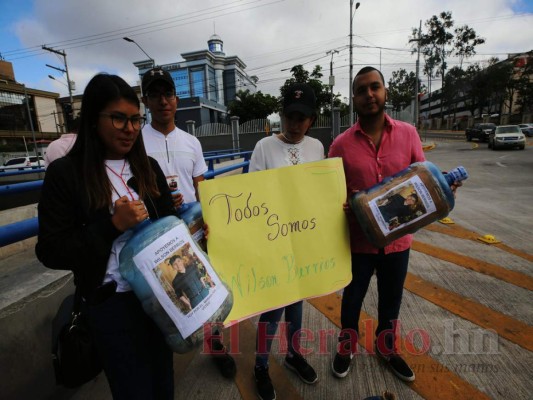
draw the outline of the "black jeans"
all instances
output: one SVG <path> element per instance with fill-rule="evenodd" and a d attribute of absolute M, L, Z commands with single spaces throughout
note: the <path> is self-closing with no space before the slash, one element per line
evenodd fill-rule
<path fill-rule="evenodd" d="M 114 294 L 99 304 L 84 304 L 85 312 L 88 318 L 89 325 L 94 336 L 99 355 L 114 399 L 125 399 L 154 400 L 165 399 L 170 400 L 174 399 L 173 354 L 167 345 L 161 332 L 155 324 L 144 311 L 140 302 L 132 291 Z"/>
<path fill-rule="evenodd" d="M 359 333 L 359 323 L 361 308 L 373 274 L 376 270 L 378 293 L 378 326 L 375 332 L 377 338 L 381 332 L 394 328 L 392 323 L 398 319 L 403 292 L 403 287 L 407 272 L 409 257 L 409 249 L 401 252 L 385 254 L 381 250 L 379 254 L 372 254 L 352 253 L 352 281 L 344 290 L 341 311 L 341 325 L 343 330 L 348 329 Z M 387 335 L 386 340 L 387 347 L 391 350 L 394 342 L 394 335 Z M 347 335 L 340 335 L 339 341 L 347 339 Z M 351 349 L 353 353 L 356 349 Z"/>

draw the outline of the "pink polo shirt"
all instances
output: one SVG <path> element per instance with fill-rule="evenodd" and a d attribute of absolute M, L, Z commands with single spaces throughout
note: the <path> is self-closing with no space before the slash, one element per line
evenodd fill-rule
<path fill-rule="evenodd" d="M 419 136 L 415 128 L 411 125 L 391 118 L 385 114 L 385 125 L 379 149 L 377 150 L 371 139 L 362 129 L 358 122 L 336 138 L 330 147 L 328 157 L 342 157 L 346 179 L 348 195 L 354 190 L 361 190 L 370 188 L 384 179 L 399 172 L 415 162 L 426 161 Z M 350 230 L 351 248 L 352 253 L 369 253 L 374 254 L 378 253 L 378 249 L 369 243 L 360 227 L 354 214 L 350 214 L 348 217 Z M 405 250 L 411 246 L 412 240 L 412 235 L 407 235 L 386 246 L 384 250 L 386 254 Z"/>

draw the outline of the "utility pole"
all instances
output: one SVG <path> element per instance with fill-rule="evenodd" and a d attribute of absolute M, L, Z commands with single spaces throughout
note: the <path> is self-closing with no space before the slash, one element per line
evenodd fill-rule
<path fill-rule="evenodd" d="M 60 51 L 47 47 L 43 45 L 42 48 L 43 49 L 56 54 L 63 56 L 65 70 L 47 65 L 48 66 L 52 68 L 56 69 L 62 72 L 66 73 L 68 88 L 71 107 L 73 107 L 73 100 L 71 82 L 69 75 L 66 54 L 64 51 Z"/>
<path fill-rule="evenodd" d="M 327 55 L 331 53 L 330 70 L 329 83 L 331 95 L 331 122 L 333 125 L 333 101 L 334 99 L 333 88 L 335 84 L 335 78 L 333 74 L 333 56 L 335 53 L 339 53 L 339 51 L 337 50 L 331 50 L 326 53 Z"/>
<path fill-rule="evenodd" d="M 419 101 L 420 85 L 419 76 L 420 54 L 420 48 L 421 32 L 421 28 L 422 20 L 420 20 L 417 42 L 417 49 L 416 72 L 415 93 L 414 116 L 414 124 L 418 129 L 419 113 Z"/>
<path fill-rule="evenodd" d="M 39 168 L 41 167 L 38 153 L 36 140 L 33 122 L 29 104 L 29 100 L 27 92 L 26 86 L 27 85 L 23 84 L 24 92 L 25 99 L 28 116 L 30 127 L 31 129 L 35 155 L 37 158 L 37 163 Z M 26 153 L 28 154 L 28 151 L 26 146 Z M 24 140 L 25 142 L 25 138 L 23 136 Z M 26 141 L 25 144 L 26 145 Z"/>
<path fill-rule="evenodd" d="M 54 111 L 51 113 L 54 117 L 54 121 L 57 135 L 58 139 L 60 135 L 59 134 L 58 125 L 56 115 L 56 111 Z"/>
<path fill-rule="evenodd" d="M 349 120 L 350 122 L 350 126 L 352 126 L 354 122 L 353 111 L 353 95 L 352 91 L 353 71 L 353 19 L 355 12 L 361 4 L 358 2 L 356 3 L 355 8 L 352 15 L 353 0 L 350 0 L 350 32 L 349 59 L 350 57 L 349 64 L 349 110 L 350 116 Z"/>

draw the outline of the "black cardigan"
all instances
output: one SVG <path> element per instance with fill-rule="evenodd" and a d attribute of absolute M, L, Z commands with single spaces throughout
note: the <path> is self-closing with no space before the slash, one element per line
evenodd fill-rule
<path fill-rule="evenodd" d="M 113 242 L 122 232 L 116 229 L 111 221 L 111 215 L 108 208 L 89 210 L 87 196 L 82 184 L 76 161 L 70 155 L 52 162 L 47 169 L 38 207 L 39 227 L 38 241 L 36 245 L 36 256 L 47 268 L 62 270 L 73 270 L 75 283 L 81 290 L 82 296 L 87 296 L 97 287 L 102 284 Z M 143 199 L 150 215 L 153 220 L 169 215 L 175 215 L 172 200 L 166 179 L 157 162 L 149 157 L 152 168 L 156 174 L 158 188 L 161 194 L 159 198 L 153 199 L 147 196 Z"/>

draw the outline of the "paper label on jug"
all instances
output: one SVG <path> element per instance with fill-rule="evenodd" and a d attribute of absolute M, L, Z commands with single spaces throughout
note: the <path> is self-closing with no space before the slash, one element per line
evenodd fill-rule
<path fill-rule="evenodd" d="M 133 261 L 146 280 L 161 305 L 175 324 L 183 338 L 187 338 L 204 324 L 222 305 L 229 293 L 222 283 L 207 259 L 190 236 L 185 225 L 180 224 L 164 234 L 133 257 Z"/>
<path fill-rule="evenodd" d="M 414 176 L 392 188 L 384 194 L 369 201 L 369 207 L 384 236 L 405 226 L 411 225 L 425 216 L 436 211 L 436 206 L 426 186 L 419 176 Z"/>

